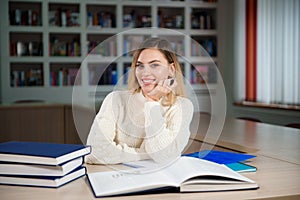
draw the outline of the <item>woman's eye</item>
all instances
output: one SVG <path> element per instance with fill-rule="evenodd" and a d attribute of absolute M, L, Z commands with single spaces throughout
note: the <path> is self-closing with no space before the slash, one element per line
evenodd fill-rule
<path fill-rule="evenodd" d="M 136 68 L 142 69 L 144 66 L 140 64 L 136 65 Z"/>
<path fill-rule="evenodd" d="M 150 65 L 153 69 L 154 68 L 161 66 L 160 65 L 155 63 Z"/>

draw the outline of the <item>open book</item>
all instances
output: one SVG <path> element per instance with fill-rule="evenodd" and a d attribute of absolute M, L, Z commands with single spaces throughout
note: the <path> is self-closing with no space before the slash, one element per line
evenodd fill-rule
<path fill-rule="evenodd" d="M 87 176 L 95 196 L 100 197 L 127 194 L 131 194 L 143 192 L 148 192 L 165 188 L 177 188 L 179 192 L 196 192 L 217 191 L 232 190 L 253 189 L 257 189 L 258 185 L 253 181 L 245 177 L 223 165 L 218 164 L 208 161 L 196 158 L 188 157 L 181 157 L 173 163 L 150 173 L 139 173 L 138 169 L 123 171 L 96 172 L 87 174 Z"/>

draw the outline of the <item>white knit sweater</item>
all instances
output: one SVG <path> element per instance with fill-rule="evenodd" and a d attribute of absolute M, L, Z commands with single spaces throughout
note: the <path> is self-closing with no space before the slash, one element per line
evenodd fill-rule
<path fill-rule="evenodd" d="M 183 149 L 187 145 L 190 134 L 189 128 L 193 113 L 193 105 L 188 98 L 178 97 L 175 103 L 171 106 L 163 106 L 158 102 L 147 101 L 140 91 L 140 93 L 132 93 L 128 91 L 116 91 L 109 94 L 104 100 L 100 110 L 96 116 L 92 125 L 87 141 L 87 145 L 91 145 L 92 151 L 90 155 L 86 156 L 86 162 L 92 164 L 113 164 L 146 159 L 152 159 L 157 162 L 162 162 L 166 160 L 175 158 L 181 154 Z"/>

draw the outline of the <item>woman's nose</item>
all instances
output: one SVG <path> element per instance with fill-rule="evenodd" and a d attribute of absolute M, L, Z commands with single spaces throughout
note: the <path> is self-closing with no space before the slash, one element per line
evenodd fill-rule
<path fill-rule="evenodd" d="M 150 66 L 146 65 L 145 65 L 143 69 L 143 73 L 145 74 L 148 73 L 148 74 L 152 72 L 152 70 Z"/>

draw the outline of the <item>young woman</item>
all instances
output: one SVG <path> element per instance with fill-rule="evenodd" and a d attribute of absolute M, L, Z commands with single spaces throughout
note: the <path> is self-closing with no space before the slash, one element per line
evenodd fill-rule
<path fill-rule="evenodd" d="M 90 155 L 86 156 L 86 162 L 92 164 L 113 164 L 146 159 L 152 159 L 157 162 L 165 162 L 179 157 L 188 142 L 190 134 L 189 126 L 193 115 L 193 105 L 190 100 L 185 97 L 183 78 L 179 62 L 176 55 L 173 51 L 170 44 L 167 40 L 156 38 L 150 38 L 144 42 L 134 54 L 128 81 L 128 91 L 114 91 L 107 95 L 103 102 L 101 107 L 93 122 L 87 141 L 87 145 L 91 145 L 92 151 Z"/>

